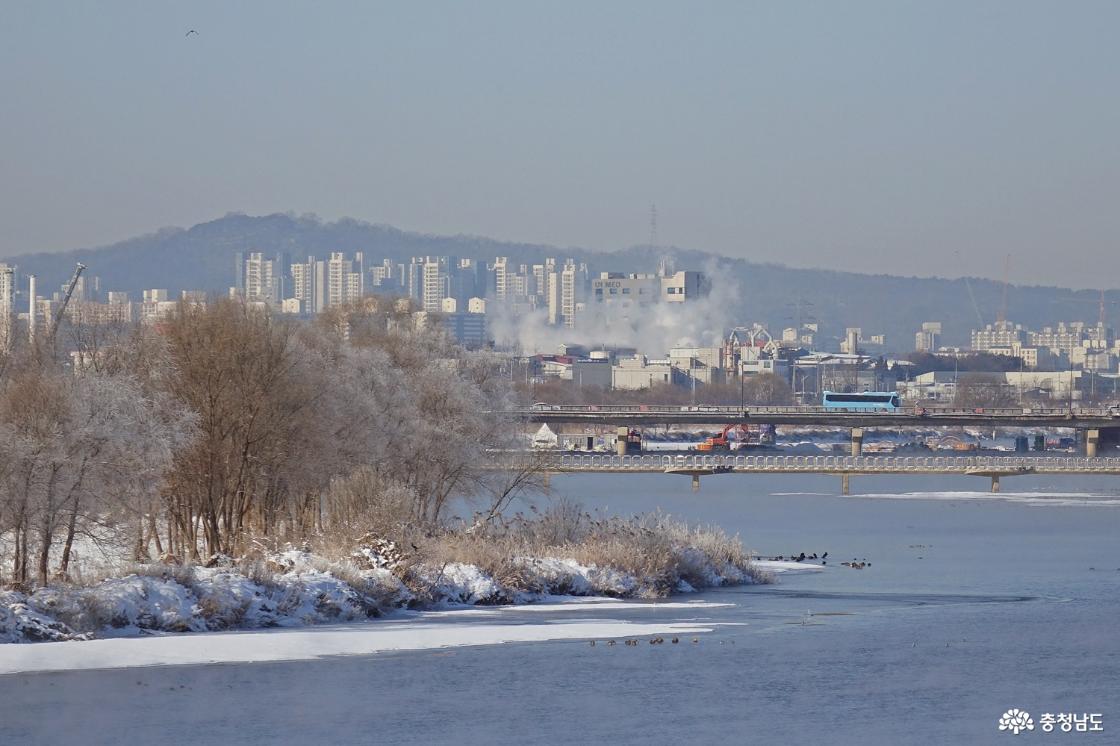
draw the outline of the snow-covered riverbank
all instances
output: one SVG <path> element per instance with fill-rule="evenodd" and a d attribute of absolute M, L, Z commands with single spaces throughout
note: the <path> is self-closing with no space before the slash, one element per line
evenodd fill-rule
<path fill-rule="evenodd" d="M 45 587 L 28 594 L 11 591 L 0 592 L 0 643 L 86 641 L 98 637 L 131 637 L 154 633 L 205 632 L 356 622 L 404 608 L 435 609 L 534 603 L 560 596 L 619 598 L 649 598 L 653 582 L 616 569 L 559 558 L 525 558 L 517 562 L 521 571 L 516 583 L 501 580 L 474 565 L 458 563 L 412 566 L 405 571 L 386 565 L 383 557 L 366 552 L 363 562 L 331 562 L 305 551 L 288 550 L 252 567 L 230 561 L 214 567 L 150 565 L 124 577 L 110 578 L 90 587 Z M 679 567 L 676 592 L 689 592 L 700 588 L 766 582 L 769 573 L 756 567 L 719 560 L 697 549 L 683 552 L 688 561 Z"/>

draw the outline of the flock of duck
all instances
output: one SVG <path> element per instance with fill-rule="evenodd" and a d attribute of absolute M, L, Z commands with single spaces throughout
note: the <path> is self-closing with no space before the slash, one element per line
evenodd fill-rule
<path fill-rule="evenodd" d="M 827 558 L 829 553 L 827 551 L 818 557 L 817 553 L 813 553 L 808 556 L 804 551 L 799 554 L 791 553 L 788 558 L 784 555 L 780 555 L 770 558 L 771 561 L 787 561 L 800 562 L 816 560 L 820 560 L 822 564 L 827 564 Z"/>
<path fill-rule="evenodd" d="M 648 640 L 650 645 L 654 645 L 663 644 L 666 640 L 661 635 Z M 627 646 L 638 646 L 641 642 L 637 639 L 623 639 L 623 644 Z M 677 644 L 681 642 L 680 638 L 675 636 L 670 639 L 670 644 Z M 618 643 L 612 639 L 605 642 L 606 646 L 614 646 Z M 691 640 L 692 644 L 698 644 L 700 639 L 694 636 Z M 597 645 L 596 640 L 590 640 L 589 645 L 593 647 Z"/>
<path fill-rule="evenodd" d="M 815 561 L 819 560 L 821 565 L 827 565 L 827 559 L 829 554 L 827 551 L 818 556 L 816 552 L 809 554 L 802 552 L 795 554 L 791 553 L 788 557 L 784 555 L 775 556 L 770 558 L 771 561 L 787 561 L 798 562 Z M 853 569 L 863 569 L 871 567 L 871 563 L 866 560 L 866 558 L 860 559 L 854 558 L 850 561 L 840 562 L 841 566 L 849 567 Z"/>

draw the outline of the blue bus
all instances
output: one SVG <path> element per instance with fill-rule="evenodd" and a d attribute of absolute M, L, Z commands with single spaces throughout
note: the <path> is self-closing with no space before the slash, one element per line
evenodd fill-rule
<path fill-rule="evenodd" d="M 824 391 L 822 403 L 825 408 L 866 411 L 895 411 L 899 409 L 901 404 L 899 395 L 895 392 L 879 392 L 841 393 Z"/>

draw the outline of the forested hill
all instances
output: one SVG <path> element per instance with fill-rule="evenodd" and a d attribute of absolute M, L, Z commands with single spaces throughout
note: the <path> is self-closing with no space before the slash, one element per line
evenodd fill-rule
<path fill-rule="evenodd" d="M 101 277 L 104 288 L 137 293 L 145 288 L 200 289 L 221 294 L 234 282 L 234 254 L 239 251 L 287 252 L 294 258 L 337 251 L 364 251 L 369 259 L 393 258 L 399 260 L 418 255 L 449 255 L 487 260 L 504 254 L 518 262 L 535 263 L 547 256 L 572 257 L 589 262 L 592 271 L 654 271 L 664 249 L 645 246 L 604 253 L 580 249 L 504 242 L 481 237 L 428 235 L 347 219 L 331 222 L 283 214 L 256 217 L 234 214 L 187 229 L 169 228 L 107 246 L 56 253 L 31 254 L 7 259 L 24 273 L 37 273 L 43 294 L 65 282 L 78 260 L 88 265 L 90 274 Z M 795 318 L 819 320 L 824 337 L 841 336 L 845 326 L 860 326 L 866 335 L 886 333 L 891 349 L 910 350 L 916 330 L 924 320 L 943 321 L 946 344 L 964 344 L 980 318 L 987 324 L 995 319 L 1002 294 L 1001 283 L 979 279 L 963 280 L 872 275 L 827 270 L 791 268 L 772 263 L 781 257 L 758 254 L 753 261 L 728 259 L 700 251 L 672 249 L 677 268 L 701 268 L 713 274 L 721 284 L 729 318 L 740 324 L 758 320 L 776 331 L 793 323 Z M 1036 328 L 1063 320 L 1097 320 L 1099 291 L 1013 285 L 1007 292 L 1008 318 Z M 1112 310 L 1120 292 L 1109 291 L 1107 309 Z"/>

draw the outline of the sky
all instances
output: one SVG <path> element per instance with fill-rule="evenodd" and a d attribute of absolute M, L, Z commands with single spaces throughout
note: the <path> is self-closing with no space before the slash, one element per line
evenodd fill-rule
<path fill-rule="evenodd" d="M 331 220 L 347 216 L 411 230 L 610 250 L 650 242 L 650 206 L 657 204 L 656 243 L 790 265 L 909 275 L 1004 277 L 1017 283 L 1120 287 L 1118 180 L 1120 173 L 1120 2 L 1000 2 L 535 2 L 31 2 L 4 0 L 0 39 L 0 257 L 105 244 L 170 225 L 189 226 L 230 212 L 315 214 Z"/>

